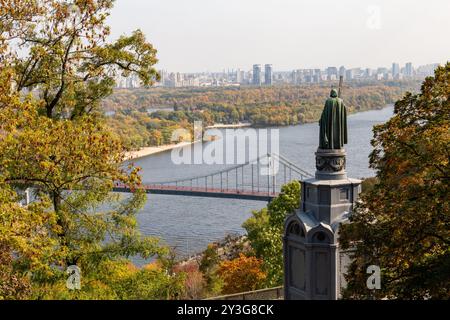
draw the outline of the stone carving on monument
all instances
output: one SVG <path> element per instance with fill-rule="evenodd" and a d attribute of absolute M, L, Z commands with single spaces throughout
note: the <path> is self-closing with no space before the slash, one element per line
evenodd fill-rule
<path fill-rule="evenodd" d="M 301 200 L 300 208 L 286 219 L 283 243 L 284 243 L 285 299 L 317 300 L 322 299 L 338 299 L 345 281 L 343 276 L 349 259 L 346 254 L 339 249 L 338 233 L 340 225 L 347 222 L 360 192 L 360 180 L 348 178 L 346 172 L 346 154 L 344 146 L 348 141 L 346 108 L 337 91 L 333 89 L 325 104 L 323 112 L 319 122 L 319 146 L 316 153 L 316 171 L 315 178 L 302 181 Z"/>

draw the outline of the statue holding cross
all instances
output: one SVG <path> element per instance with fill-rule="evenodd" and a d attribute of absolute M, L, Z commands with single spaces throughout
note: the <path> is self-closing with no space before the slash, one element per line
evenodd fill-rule
<path fill-rule="evenodd" d="M 342 149 L 348 140 L 347 131 L 347 119 L 346 108 L 336 89 L 331 89 L 330 98 L 327 99 L 319 122 L 320 128 L 320 132 L 319 149 Z"/>

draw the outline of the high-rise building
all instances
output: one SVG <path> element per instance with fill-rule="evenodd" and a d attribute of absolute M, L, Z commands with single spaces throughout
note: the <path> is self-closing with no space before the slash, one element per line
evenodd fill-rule
<path fill-rule="evenodd" d="M 326 71 L 327 71 L 327 76 L 328 80 L 333 80 L 337 79 L 338 75 L 338 69 L 335 67 L 328 67 Z"/>
<path fill-rule="evenodd" d="M 394 78 L 399 76 L 400 72 L 400 68 L 399 63 L 393 63 L 392 66 L 392 75 Z"/>
<path fill-rule="evenodd" d="M 299 82 L 299 74 L 297 70 L 293 70 L 291 73 L 291 83 L 294 84 L 298 84 Z"/>
<path fill-rule="evenodd" d="M 272 85 L 273 76 L 273 72 L 272 65 L 270 64 L 266 64 L 265 67 L 265 84 L 268 85 Z"/>
<path fill-rule="evenodd" d="M 312 82 L 316 83 L 320 83 L 322 81 L 321 76 L 320 74 L 314 74 L 312 78 Z"/>
<path fill-rule="evenodd" d="M 344 66 L 341 66 L 339 69 L 339 76 L 345 77 L 346 69 Z"/>
<path fill-rule="evenodd" d="M 265 84 L 268 85 L 272 85 L 273 74 L 272 65 L 270 64 L 266 64 L 265 67 Z"/>
<path fill-rule="evenodd" d="M 241 70 L 241 77 L 242 83 L 244 83 L 249 79 L 248 74 L 251 72 L 247 71 Z"/>
<path fill-rule="evenodd" d="M 167 79 L 167 72 L 164 70 L 159 70 L 158 72 L 160 76 L 160 79 L 158 83 L 160 86 L 164 86 Z"/>
<path fill-rule="evenodd" d="M 261 84 L 261 65 L 259 64 L 254 64 L 253 67 L 253 85 L 257 85 L 260 86 Z"/>
<path fill-rule="evenodd" d="M 240 69 L 237 69 L 236 72 L 236 83 L 242 83 L 243 79 L 243 74 L 242 74 Z"/>
<path fill-rule="evenodd" d="M 414 76 L 413 75 L 413 67 L 411 62 L 407 62 L 409 63 L 406 63 L 405 68 L 405 76 L 410 77 Z"/>
<path fill-rule="evenodd" d="M 345 73 L 345 79 L 349 80 L 353 80 L 354 76 L 354 70 L 350 69 L 347 69 Z"/>

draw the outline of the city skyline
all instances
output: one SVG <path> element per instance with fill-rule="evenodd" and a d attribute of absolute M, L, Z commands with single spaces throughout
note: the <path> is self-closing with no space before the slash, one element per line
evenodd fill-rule
<path fill-rule="evenodd" d="M 158 70 L 162 70 L 172 72 L 178 72 L 184 74 L 216 73 L 233 72 L 238 70 L 246 72 L 252 71 L 254 65 L 260 65 L 262 74 L 264 74 L 265 66 L 270 64 L 272 67 L 272 72 L 290 72 L 294 70 L 325 70 L 330 67 L 338 67 L 336 68 L 344 67 L 348 70 L 349 69 L 370 69 L 375 70 L 379 68 L 386 68 L 392 71 L 393 64 L 399 64 L 399 70 L 405 68 L 408 63 L 412 64 L 413 68 L 416 68 L 431 65 L 445 65 L 446 61 L 442 62 L 434 61 L 430 61 L 423 64 L 415 64 L 412 60 L 405 60 L 404 63 L 396 61 L 392 61 L 386 65 L 382 65 L 371 67 L 365 65 L 351 66 L 347 66 L 342 64 L 338 64 L 333 66 L 329 65 L 325 65 L 321 67 L 311 66 L 304 66 L 281 68 L 273 68 L 274 64 L 262 62 L 243 67 L 229 66 L 214 70 L 201 70 L 185 71 L 168 68 L 157 68 Z M 261 80 L 264 82 L 264 79 Z"/>
<path fill-rule="evenodd" d="M 248 0 L 244 2 L 240 1 L 203 0 L 189 1 L 170 0 L 146 2 L 135 0 L 117 0 L 110 19 L 113 39 L 140 28 L 158 51 L 158 69 L 175 70 L 182 72 L 218 71 L 232 66 L 243 69 L 256 63 L 272 63 L 279 71 L 308 67 L 321 69 L 331 65 L 345 65 L 349 68 L 357 67 L 366 63 L 371 69 L 381 65 L 390 65 L 394 60 L 403 65 L 408 62 L 418 65 L 437 62 L 444 64 L 450 55 L 450 43 L 441 40 L 441 30 L 450 30 L 450 22 L 445 15 L 450 9 L 450 1 L 436 0 L 425 5 L 421 2 L 400 0 L 394 4 L 386 0 L 366 1 L 349 0 L 345 6 L 334 1 L 320 0 L 312 2 L 287 0 L 279 1 L 264 0 L 258 1 Z"/>
<path fill-rule="evenodd" d="M 382 81 L 393 80 L 398 81 L 412 79 L 421 80 L 428 76 L 432 76 L 439 63 L 431 63 L 424 65 L 415 66 L 412 62 L 401 64 L 397 62 L 392 62 L 390 67 L 382 66 L 374 68 L 363 67 L 351 68 L 347 68 L 343 65 L 339 66 L 329 66 L 325 68 L 304 68 L 292 69 L 287 71 L 274 69 L 272 64 L 255 64 L 250 68 L 244 69 L 236 68 L 228 68 L 221 71 L 209 72 L 186 72 L 170 71 L 162 69 L 159 72 L 161 79 L 154 84 L 155 86 L 174 87 L 201 87 L 238 86 L 242 85 L 253 86 L 270 86 L 280 84 L 295 84 L 320 83 L 330 81 L 337 81 L 341 75 L 347 81 L 359 80 L 368 81 Z M 130 77 L 123 77 L 119 74 L 116 78 L 116 88 L 140 88 L 138 76 L 134 75 Z"/>

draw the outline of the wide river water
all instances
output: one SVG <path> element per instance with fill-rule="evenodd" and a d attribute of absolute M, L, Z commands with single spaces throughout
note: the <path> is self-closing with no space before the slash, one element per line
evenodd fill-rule
<path fill-rule="evenodd" d="M 204 250 L 209 243 L 222 239 L 228 234 L 243 234 L 242 224 L 251 214 L 252 210 L 259 210 L 268 204 L 264 202 L 242 200 L 206 198 L 165 195 L 148 195 L 148 200 L 145 206 L 138 214 L 138 219 L 140 230 L 144 235 L 160 237 L 167 244 L 175 248 L 180 256 L 187 256 Z M 348 117 L 349 142 L 346 147 L 347 155 L 347 171 L 349 177 L 359 178 L 373 176 L 374 172 L 368 166 L 369 162 L 368 157 L 371 151 L 372 129 L 374 125 L 382 123 L 389 119 L 393 113 L 393 107 L 389 106 L 382 109 L 353 114 Z M 298 166 L 313 174 L 315 169 L 315 160 L 314 156 L 318 143 L 319 127 L 317 123 L 308 124 L 279 128 L 279 153 L 290 160 Z M 224 167 L 219 165 L 177 165 L 172 162 L 170 151 L 153 155 L 132 161 L 142 168 L 143 182 L 164 181 L 196 176 L 216 171 Z M 136 264 L 141 265 L 146 262 L 138 259 L 133 259 Z M 217 141 L 204 144 L 204 147 L 211 143 L 220 143 Z"/>

